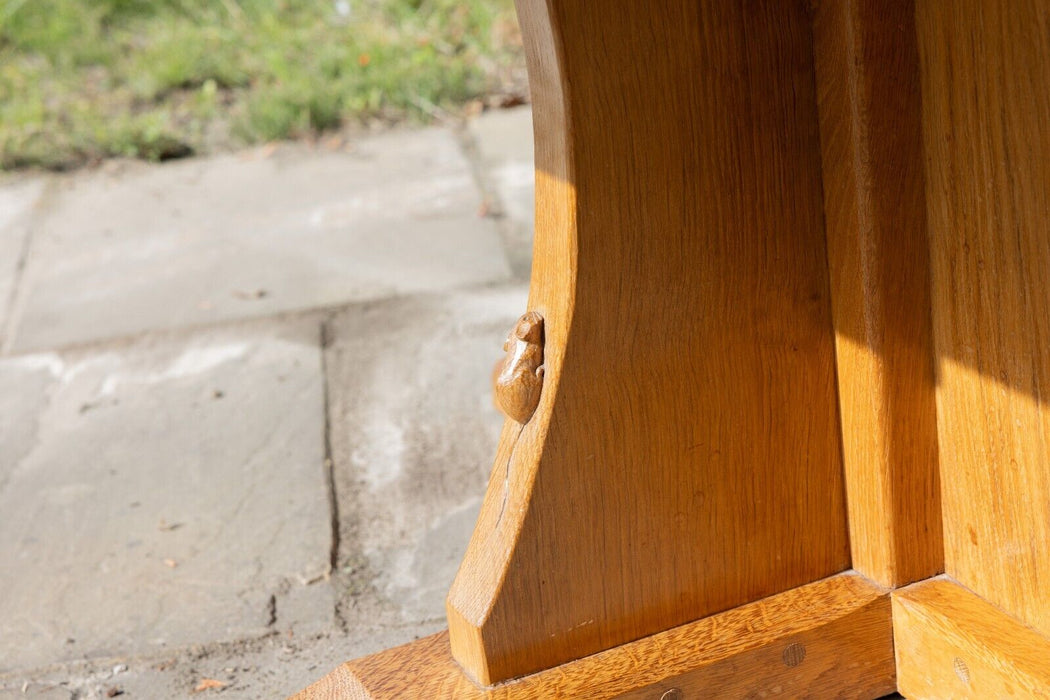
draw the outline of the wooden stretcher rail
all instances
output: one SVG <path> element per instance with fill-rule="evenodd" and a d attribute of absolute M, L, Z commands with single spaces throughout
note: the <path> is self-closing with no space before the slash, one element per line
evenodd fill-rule
<path fill-rule="evenodd" d="M 344 664 L 293 700 L 403 700 L 407 698 L 454 698 L 461 700 L 609 699 L 620 698 L 637 700 L 785 696 L 874 698 L 892 692 L 895 686 L 889 593 L 860 576 L 849 572 L 819 581 L 624 645 L 522 678 L 485 688 L 471 682 L 452 658 L 447 632 Z"/>

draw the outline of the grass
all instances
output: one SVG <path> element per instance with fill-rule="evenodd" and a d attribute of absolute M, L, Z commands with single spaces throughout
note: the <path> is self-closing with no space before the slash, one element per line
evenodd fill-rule
<path fill-rule="evenodd" d="M 0 169 L 27 168 L 65 169 L 116 155 L 156 160 L 265 141 L 307 136 L 353 124 L 408 120 L 424 122 L 488 96 L 521 94 L 524 86 L 521 47 L 511 0 L 0 0 Z"/>

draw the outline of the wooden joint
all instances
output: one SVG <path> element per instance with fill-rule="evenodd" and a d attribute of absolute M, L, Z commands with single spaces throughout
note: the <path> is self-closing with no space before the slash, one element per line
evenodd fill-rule
<path fill-rule="evenodd" d="M 899 691 L 908 698 L 967 698 L 1050 697 L 1050 639 L 1029 628 L 952 580 L 943 577 L 925 581 L 894 592 L 892 596 L 893 620 Z"/>
<path fill-rule="evenodd" d="M 894 691 L 895 683 L 889 592 L 849 571 L 543 671 L 485 688 L 472 683 L 452 657 L 447 632 L 344 664 L 293 700 L 374 700 L 400 698 L 456 698 L 460 700 L 520 700 L 536 698 L 624 698 L 673 700 L 706 697 L 766 697 L 769 693 L 787 697 L 877 697 Z"/>

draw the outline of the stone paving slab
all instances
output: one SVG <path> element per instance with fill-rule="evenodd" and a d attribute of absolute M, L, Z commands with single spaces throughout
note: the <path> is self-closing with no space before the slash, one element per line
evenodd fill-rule
<path fill-rule="evenodd" d="M 25 179 L 0 181 L 0 347 L 3 344 L 9 309 L 13 300 L 18 273 L 25 251 L 31 215 L 43 196 L 47 182 L 42 178 Z"/>
<path fill-rule="evenodd" d="M 340 571 L 336 581 L 343 595 L 343 616 L 351 625 L 381 622 L 391 624 L 444 620 L 444 599 L 472 532 L 504 419 L 492 405 L 491 374 L 494 363 L 501 357 L 503 338 L 526 307 L 527 287 L 523 285 L 390 301 L 351 308 L 330 324 L 327 357 L 330 397 L 331 437 L 341 525 Z M 361 603 L 375 596 L 388 603 L 385 609 Z"/>
<path fill-rule="evenodd" d="M 330 561 L 331 533 L 324 468 L 324 407 L 319 324 L 313 319 L 195 334 L 180 341 L 148 339 L 108 350 L 27 355 L 0 360 L 0 635 L 0 671 L 36 667 L 90 657 L 152 653 L 191 644 L 250 638 L 278 631 L 302 633 L 333 625 L 334 600 L 324 577 Z"/>
<path fill-rule="evenodd" d="M 225 700 L 257 700 L 261 698 L 285 698 L 313 683 L 345 661 L 406 643 L 438 631 L 444 624 L 429 623 L 420 625 L 357 628 L 346 635 L 338 633 L 305 637 L 277 634 L 247 643 L 224 646 L 205 646 L 186 649 L 180 653 L 136 658 L 117 657 L 71 664 L 30 674 L 0 674 L 0 700 L 106 700 L 108 691 L 117 690 L 121 699 L 179 699 L 219 697 Z M 194 692 L 205 678 L 217 681 L 225 686 Z"/>
<path fill-rule="evenodd" d="M 478 151 L 482 166 L 501 204 L 509 255 L 516 273 L 527 276 L 531 262 L 532 238 L 535 221 L 534 186 L 534 144 L 531 106 L 523 106 L 510 109 L 486 111 L 467 125 Z"/>
<path fill-rule="evenodd" d="M 17 332 L 5 342 L 7 352 L 53 348 L 148 330 L 192 325 L 505 280 L 510 272 L 494 221 L 478 215 L 481 198 L 453 133 L 442 128 L 388 134 L 354 143 L 348 153 L 291 145 L 156 166 L 133 164 L 113 172 L 99 171 L 57 179 L 46 215 L 36 221 L 28 262 L 13 312 Z"/>

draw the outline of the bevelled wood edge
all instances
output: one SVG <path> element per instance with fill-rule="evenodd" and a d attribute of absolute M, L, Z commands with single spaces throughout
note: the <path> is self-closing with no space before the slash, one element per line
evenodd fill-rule
<path fill-rule="evenodd" d="M 988 602 L 945 576 L 916 584 L 892 593 L 892 604 L 899 690 L 908 698 L 946 698 L 1050 697 L 1050 639 L 1025 626 Z"/>
<path fill-rule="evenodd" d="M 344 663 L 318 681 L 293 696 L 290 700 L 366 700 L 372 697 L 364 687 L 357 679 L 350 663 Z M 410 644 L 382 652 L 368 659 L 394 651 L 407 650 L 414 645 Z M 433 635 L 414 644 L 418 644 L 442 635 Z"/>
<path fill-rule="evenodd" d="M 467 678 L 451 656 L 447 631 L 344 664 L 323 679 L 296 695 L 293 700 L 428 698 L 524 700 L 534 698 L 660 698 L 677 688 L 679 697 L 740 697 L 776 690 L 777 697 L 812 697 L 877 698 L 896 689 L 889 593 L 853 572 L 847 572 L 553 668 L 488 688 L 480 688 Z"/>
<path fill-rule="evenodd" d="M 923 164 L 922 115 L 914 0 L 844 0 L 818 3 L 813 26 L 822 156 L 826 231 L 835 330 L 839 405 L 853 568 L 884 586 L 899 587 L 945 571 L 938 463 L 935 364 L 930 295 L 930 261 Z"/>

